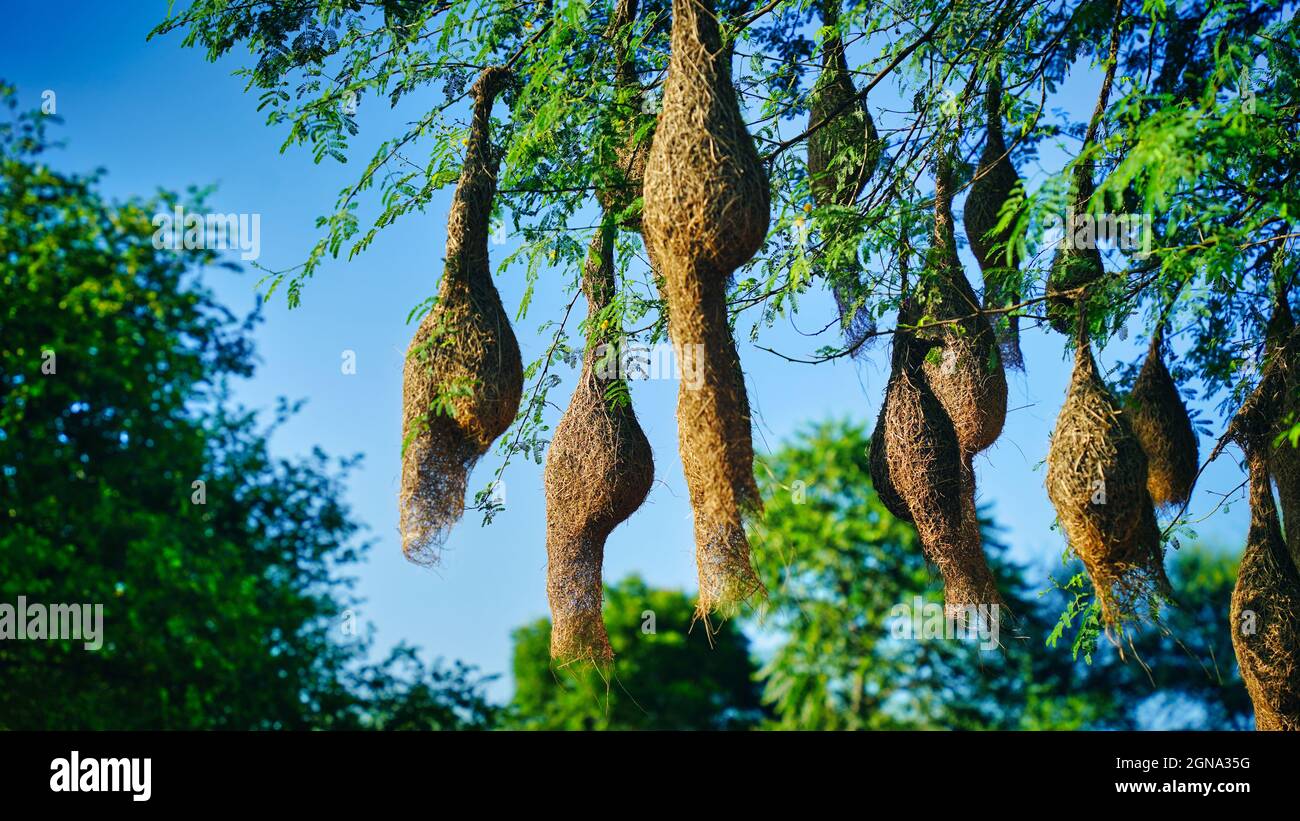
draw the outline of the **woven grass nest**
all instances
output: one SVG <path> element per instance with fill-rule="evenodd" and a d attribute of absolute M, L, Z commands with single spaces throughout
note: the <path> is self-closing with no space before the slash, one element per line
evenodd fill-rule
<path fill-rule="evenodd" d="M 1269 469 L 1276 484 L 1281 507 L 1286 540 L 1294 561 L 1300 564 L 1300 451 L 1285 439 L 1272 445 L 1296 421 L 1300 421 L 1300 336 L 1296 330 L 1284 289 L 1278 296 L 1266 333 L 1264 373 L 1268 379 L 1272 405 L 1269 450 Z"/>
<path fill-rule="evenodd" d="M 670 59 L 661 112 L 646 169 L 642 228 L 653 259 L 662 272 L 670 332 L 679 357 L 699 357 L 703 380 L 697 390 L 683 382 L 679 391 L 677 415 L 681 456 L 695 516 L 696 555 L 700 581 L 700 614 L 729 608 L 763 590 L 750 560 L 742 519 L 762 506 L 754 479 L 750 413 L 740 362 L 728 322 L 726 292 L 731 274 L 752 257 L 764 241 L 770 217 L 768 181 L 741 115 L 731 80 L 732 48 L 722 45 L 712 0 L 674 0 Z"/>
<path fill-rule="evenodd" d="M 399 510 L 403 552 L 416 563 L 435 563 L 448 532 L 463 515 L 467 478 L 476 462 L 515 419 L 522 393 L 522 365 L 518 344 L 489 271 L 488 230 L 499 160 L 489 140 L 489 117 L 494 100 L 509 79 L 507 71 L 489 67 L 472 86 L 473 111 L 464 164 L 449 212 L 445 268 L 435 306 L 422 320 L 408 348 L 403 381 L 403 450 Z"/>
<path fill-rule="evenodd" d="M 1147 488 L 1156 507 L 1183 504 L 1189 499 L 1197 475 L 1199 462 L 1198 442 L 1185 405 L 1162 358 L 1163 329 L 1162 325 L 1153 336 L 1147 355 L 1130 395 L 1127 408 L 1133 429 L 1147 457 L 1148 465 Z"/>
<path fill-rule="evenodd" d="M 891 374 L 872 439 L 869 460 L 873 486 L 888 510 L 896 517 L 915 525 L 927 560 L 937 567 L 944 582 L 945 606 L 952 612 L 972 606 L 1002 605 L 1002 599 L 984 554 L 974 501 L 974 480 L 969 459 L 962 452 L 955 427 L 930 385 L 923 363 L 932 344 L 902 329 L 894 334 Z M 899 315 L 901 325 L 912 321 L 915 309 L 905 304 Z"/>
<path fill-rule="evenodd" d="M 1105 272 L 1100 250 L 1094 241 L 1089 248 L 1059 247 L 1053 259 L 1046 287 L 1047 315 L 1053 328 L 1064 334 L 1069 334 L 1077 324 L 1077 313 L 1084 302 L 1070 292 L 1090 285 L 1101 279 Z M 1091 163 L 1084 162 L 1076 170 L 1073 185 L 1070 214 L 1063 230 L 1072 235 L 1074 229 L 1073 222 L 1076 217 L 1081 218 L 1088 213 L 1088 204 L 1095 190 Z"/>
<path fill-rule="evenodd" d="M 1289 427 L 1296 409 L 1299 372 L 1295 366 L 1300 353 L 1300 339 L 1284 294 L 1278 295 L 1266 329 L 1264 364 L 1259 382 L 1233 418 L 1232 427 L 1236 439 L 1241 442 L 1250 441 L 1259 450 L 1267 455 L 1269 473 L 1276 486 L 1281 506 L 1286 542 L 1294 561 L 1300 563 L 1300 501 L 1300 454 L 1286 439 L 1278 440 Z"/>
<path fill-rule="evenodd" d="M 1256 730 L 1300 730 L 1300 575 L 1282 537 L 1269 479 L 1267 441 L 1263 437 L 1245 441 L 1249 471 L 1251 518 L 1248 536 L 1231 601 L 1232 640 L 1242 678 L 1255 708 Z"/>
<path fill-rule="evenodd" d="M 1020 301 L 1019 256 L 1015 246 L 1017 238 L 1013 224 L 996 231 L 1002 209 L 1021 181 L 1010 159 L 1002 126 L 1002 87 L 1000 77 L 995 73 L 986 91 L 987 137 L 964 206 L 963 218 L 966 236 L 981 269 L 984 281 L 983 304 L 988 309 L 1001 309 Z M 1018 317 L 1012 313 L 1000 317 L 995 324 L 1003 361 L 1007 367 L 1024 370 L 1023 356 L 1020 348 Z"/>
<path fill-rule="evenodd" d="M 614 228 L 611 222 L 595 233 L 583 273 L 583 285 L 588 303 L 588 342 L 579 379 L 570 403 L 559 422 L 547 454 L 544 474 L 547 516 L 548 596 L 552 618 L 551 653 L 556 660 L 606 662 L 613 658 L 602 616 L 602 566 L 606 540 L 612 530 L 640 507 L 650 491 L 654 473 L 651 448 L 625 393 L 614 396 L 609 389 L 621 381 L 601 357 L 616 356 L 621 330 L 602 316 L 614 295 Z"/>
<path fill-rule="evenodd" d="M 812 198 L 818 206 L 833 205 L 850 208 L 864 189 L 879 161 L 883 145 L 865 102 L 861 99 L 849 73 L 842 38 L 837 34 L 828 34 L 823 43 L 821 70 L 809 97 L 809 124 L 826 123 L 808 136 L 807 161 Z M 866 350 L 864 342 L 876 328 L 862 291 L 861 269 L 856 250 L 839 252 L 834 259 L 824 260 L 839 312 L 846 343 L 857 356 Z M 819 4 L 824 25 L 831 28 L 838 23 L 838 0 L 822 0 Z M 834 246 L 846 246 L 853 240 L 831 226 L 828 230 L 827 243 Z"/>
<path fill-rule="evenodd" d="M 1070 547 L 1082 560 L 1092 580 L 1107 628 L 1123 628 L 1124 624 L 1151 614 L 1158 598 L 1169 594 L 1169 584 L 1164 570 L 1161 537 L 1147 485 L 1147 458 L 1126 414 L 1101 380 L 1087 340 L 1080 339 L 1069 389 L 1057 421 L 1047 460 L 1047 489 Z"/>
<path fill-rule="evenodd" d="M 935 234 L 928 264 L 933 273 L 923 284 L 918 299 L 926 314 L 934 320 L 956 320 L 919 331 L 923 337 L 938 343 L 938 349 L 926 357 L 924 369 L 935 395 L 943 405 L 956 429 L 962 453 L 968 457 L 985 449 L 995 441 L 1003 429 L 1007 406 L 1007 382 L 993 329 L 963 271 L 957 252 L 952 210 L 953 172 L 950 158 L 944 155 L 936 167 Z"/>

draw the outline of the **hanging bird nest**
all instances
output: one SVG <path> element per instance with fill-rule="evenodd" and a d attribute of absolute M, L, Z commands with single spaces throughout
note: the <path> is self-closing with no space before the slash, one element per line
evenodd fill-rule
<path fill-rule="evenodd" d="M 925 358 L 925 372 L 934 392 L 955 425 L 963 454 L 968 456 L 983 450 L 993 443 L 1003 430 L 1007 407 L 1007 383 L 995 335 L 963 271 L 957 252 L 951 205 L 953 182 L 951 158 L 944 154 L 937 164 L 934 243 L 929 258 L 930 276 L 922 281 L 919 300 L 929 319 L 943 323 L 919 332 L 923 337 L 939 344 L 939 349 Z"/>
<path fill-rule="evenodd" d="M 638 422 L 617 369 L 620 330 L 605 314 L 614 294 L 614 227 L 611 223 L 600 228 L 593 239 L 583 273 L 583 287 L 588 303 L 588 342 L 577 387 L 557 427 L 547 454 L 544 474 L 547 516 L 548 594 L 552 618 L 551 653 L 556 660 L 605 662 L 613 659 L 602 616 L 602 566 L 606 540 L 612 530 L 639 508 L 649 494 L 654 474 L 651 448 Z"/>
<path fill-rule="evenodd" d="M 1071 549 L 1081 558 L 1091 578 L 1108 630 L 1153 612 L 1157 597 L 1169 594 L 1169 584 L 1164 570 L 1161 537 L 1147 485 L 1147 459 L 1128 419 L 1100 377 L 1087 340 L 1081 334 L 1070 386 L 1053 434 L 1047 462 L 1047 490 Z"/>
<path fill-rule="evenodd" d="M 1095 189 L 1090 161 L 1079 164 L 1075 173 L 1070 207 L 1064 227 L 1065 234 L 1052 262 L 1046 289 L 1048 319 L 1053 328 L 1064 334 L 1069 334 L 1076 325 L 1079 309 L 1086 303 L 1076 292 L 1099 281 L 1105 274 L 1103 260 L 1097 243 L 1084 236 L 1082 244 L 1076 241 L 1076 227 L 1079 220 L 1088 218 L 1088 206 Z"/>
<path fill-rule="evenodd" d="M 861 99 L 848 70 L 843 40 L 839 33 L 830 33 L 824 39 L 820 73 L 809 96 L 809 121 L 812 126 L 825 123 L 810 134 L 807 141 L 807 160 L 811 193 L 819 205 L 851 206 L 862 192 L 877 166 L 883 146 L 865 100 Z M 838 25 L 838 5 L 836 0 L 820 0 L 824 26 L 831 27 Z"/>
<path fill-rule="evenodd" d="M 894 334 L 891 375 L 871 443 L 870 466 L 873 486 L 886 507 L 897 517 L 915 525 L 927 560 L 937 567 L 944 581 L 945 603 L 951 612 L 974 606 L 1001 606 L 1002 600 L 984 554 L 974 503 L 974 478 L 959 445 L 957 433 L 945 409 L 930 387 L 923 365 L 927 350 L 933 345 L 902 329 Z"/>
<path fill-rule="evenodd" d="M 678 357 L 693 364 L 702 377 L 698 385 L 681 384 L 677 412 L 681 456 L 694 511 L 702 614 L 738 603 L 763 589 L 751 564 L 742 516 L 762 507 L 754 478 L 750 414 L 744 379 L 727 316 L 727 285 L 732 273 L 751 258 L 765 240 L 770 213 L 768 181 L 741 116 L 731 78 L 732 48 L 722 45 L 712 0 L 674 0 L 670 60 L 660 116 L 645 175 L 643 226 L 648 245 L 662 273 L 672 336 Z"/>
<path fill-rule="evenodd" d="M 1148 467 L 1147 486 L 1154 504 L 1158 507 L 1184 504 L 1189 498 L 1197 475 L 1199 462 L 1198 443 L 1186 407 L 1162 358 L 1163 326 L 1159 326 L 1154 334 L 1145 360 L 1128 400 L 1128 411 L 1133 430 L 1147 457 Z"/>
<path fill-rule="evenodd" d="M 836 205 L 847 208 L 853 205 L 877 167 L 883 146 L 865 101 L 861 99 L 849 73 L 841 35 L 836 32 L 827 35 L 823 44 L 821 71 L 809 96 L 809 124 L 817 129 L 809 135 L 807 143 L 807 163 L 811 195 L 818 206 Z M 846 234 L 844 226 L 833 220 L 828 222 L 826 244 L 831 250 L 823 261 L 836 300 L 846 344 L 857 357 L 868 348 L 864 343 L 876 328 L 862 288 L 861 266 L 851 234 Z M 820 0 L 823 24 L 832 30 L 838 23 L 838 0 Z"/>
<path fill-rule="evenodd" d="M 1280 288 L 1266 332 L 1264 378 L 1268 380 L 1271 403 L 1270 416 L 1269 469 L 1277 486 L 1286 541 L 1295 561 L 1300 562 L 1300 451 L 1284 435 L 1300 418 L 1300 334 L 1296 333 L 1286 294 L 1287 289 Z"/>
<path fill-rule="evenodd" d="M 1256 730 L 1300 730 L 1300 575 L 1281 535 L 1268 474 L 1267 440 L 1263 437 L 1243 437 L 1249 469 L 1251 523 L 1231 602 L 1232 638 L 1240 672 L 1255 709 Z"/>
<path fill-rule="evenodd" d="M 1020 179 L 1011 161 L 1004 137 L 1002 121 L 1002 87 L 1000 77 L 996 70 L 986 91 L 987 136 L 964 207 L 963 219 L 967 238 L 981 269 L 984 281 L 984 305 L 986 309 L 1003 309 L 1020 301 L 1019 253 L 1016 246 L 1019 239 L 1013 222 L 1001 230 L 997 230 L 1003 208 L 1020 184 Z M 1019 343 L 1018 317 L 1014 313 L 1002 314 L 995 324 L 1003 361 L 1007 367 L 1024 370 L 1023 357 Z"/>
<path fill-rule="evenodd" d="M 506 69 L 487 68 L 472 86 L 473 111 L 464 164 L 449 212 L 445 269 L 435 306 L 423 319 L 408 349 L 403 380 L 403 451 L 399 507 L 403 552 L 416 563 L 434 563 L 449 531 L 463 515 L 467 478 L 476 462 L 515 419 L 522 394 L 522 364 L 518 345 L 489 270 L 488 249 L 489 224 L 499 159 L 489 141 L 489 117 L 494 100 L 510 78 Z"/>

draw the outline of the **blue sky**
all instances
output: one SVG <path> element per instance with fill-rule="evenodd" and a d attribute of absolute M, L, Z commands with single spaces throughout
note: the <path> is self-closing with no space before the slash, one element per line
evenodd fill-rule
<path fill-rule="evenodd" d="M 279 396 L 307 400 L 305 407 L 272 441 L 278 455 L 303 454 L 317 444 L 333 455 L 365 454 L 350 483 L 347 498 L 378 544 L 359 573 L 360 619 L 375 623 L 380 649 L 402 640 L 422 647 L 428 656 L 460 659 L 506 677 L 492 689 L 498 699 L 509 696 L 510 629 L 546 614 L 542 467 L 518 462 L 505 473 L 507 510 L 486 530 L 471 513 L 452 536 L 441 567 L 423 570 L 403 560 L 396 532 L 403 354 L 414 328 L 404 323 L 410 308 L 434 292 L 441 269 L 449 188 L 427 210 L 383 231 L 369 251 L 350 262 L 329 261 L 306 287 L 302 307 L 290 311 L 278 293 L 264 309 L 266 320 L 255 331 L 260 364 L 255 378 L 237 384 L 237 398 L 252 408 L 271 409 Z M 212 65 L 172 36 L 146 43 L 145 36 L 166 11 L 164 2 L 95 3 L 48 0 L 9 6 L 0 35 L 0 77 L 17 85 L 23 107 L 39 107 L 43 90 L 53 90 L 64 124 L 53 132 L 68 145 L 49 159 L 61 169 L 107 169 L 103 190 L 116 197 L 213 183 L 219 188 L 210 201 L 212 211 L 261 214 L 261 264 L 274 269 L 299 264 L 317 239 L 314 218 L 330 210 L 339 190 L 354 179 L 360 163 L 411 114 L 369 101 L 358 112 L 362 129 L 350 165 L 313 164 L 309 152 L 292 148 L 281 156 L 282 131 L 267 127 L 229 59 Z M 1010 411 L 1002 439 L 976 460 L 980 493 L 1019 558 L 1044 568 L 1056 566 L 1063 546 L 1043 484 L 1048 438 L 1071 372 L 1060 335 L 1030 329 L 1023 338 L 1028 374 L 1010 372 Z M 676 451 L 675 381 L 635 382 L 634 405 L 655 451 L 657 482 L 646 505 L 611 536 L 605 557 L 607 581 L 638 571 L 653 585 L 695 590 L 695 574 L 687 495 Z M 887 376 L 888 345 L 879 345 L 862 362 L 842 361 L 813 367 L 785 362 L 743 341 L 739 344 L 758 425 L 756 448 L 774 447 L 806 423 L 834 416 L 874 424 Z M 819 293 L 803 300 L 800 315 L 767 331 L 760 343 L 792 355 L 807 355 L 821 343 L 800 334 L 825 326 L 834 308 L 830 299 Z M 526 362 L 539 356 L 548 340 L 535 331 L 569 301 L 561 286 L 541 286 L 527 318 L 516 329 Z M 1189 511 L 1195 519 L 1209 513 L 1243 478 L 1231 452 L 1206 471 Z M 241 314 L 253 308 L 258 274 L 211 269 L 204 278 L 223 302 Z M 1204 539 L 1237 550 L 1245 537 L 1246 505 L 1236 504 L 1198 526 Z M 1049 102 L 1080 115 L 1091 106 L 1097 82 L 1082 71 Z M 1140 355 L 1135 334 L 1099 354 L 1104 366 Z M 508 310 L 517 305 L 523 290 L 520 272 L 508 272 L 497 281 Z M 489 456 L 470 484 L 481 488 L 498 462 Z M 356 352 L 356 374 L 346 375 L 340 368 L 345 350 Z M 572 371 L 552 399 L 566 405 Z M 1060 162 L 1061 154 L 1047 149 L 1041 162 Z M 494 264 L 510 249 L 493 246 Z M 542 283 L 569 281 L 557 271 Z M 426 95 L 433 105 L 442 92 L 430 89 Z M 1019 169 L 1032 180 L 1036 168 Z"/>

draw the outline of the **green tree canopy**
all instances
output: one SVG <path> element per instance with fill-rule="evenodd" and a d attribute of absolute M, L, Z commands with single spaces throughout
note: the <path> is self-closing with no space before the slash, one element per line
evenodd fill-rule
<path fill-rule="evenodd" d="M 17 114 L 11 88 L 0 88 L 0 386 L 0 602 L 102 603 L 103 647 L 92 652 L 76 641 L 0 641 L 0 728 L 162 728 L 479 727 L 492 720 L 479 675 L 464 667 L 427 666 L 407 647 L 378 665 L 365 664 L 365 637 L 344 632 L 354 600 L 345 571 L 369 548 L 341 496 L 352 460 L 330 460 L 320 451 L 302 460 L 274 459 L 268 449 L 269 428 L 229 402 L 227 381 L 253 372 L 247 328 L 216 303 L 191 269 L 217 261 L 202 251 L 193 259 L 154 248 L 151 215 L 172 208 L 174 197 L 108 203 L 97 191 L 97 178 L 60 174 L 41 161 L 47 146 L 42 115 Z"/>
<path fill-rule="evenodd" d="M 655 729 L 739 729 L 754 726 L 762 716 L 748 640 L 734 621 L 719 624 L 711 640 L 703 624 L 694 621 L 694 604 L 687 594 L 677 591 L 653 589 L 636 575 L 605 587 L 604 617 L 615 658 L 612 669 L 585 663 L 555 667 L 550 658 L 550 622 L 544 618 L 514 631 L 514 663 L 515 696 L 509 708 L 514 726 L 530 729 L 650 730 Z"/>
<path fill-rule="evenodd" d="M 1049 304 L 1044 290 L 1054 254 L 1049 226 L 1069 213 L 1139 218 L 1149 244 L 1104 250 L 1104 274 L 1080 293 L 1090 337 L 1099 345 L 1134 322 L 1153 329 L 1164 316 L 1180 353 L 1173 375 L 1221 404 L 1218 431 L 1256 380 L 1273 281 L 1292 282 L 1299 192 L 1300 32 L 1292 3 L 1275 0 L 906 0 L 902 2 L 726 2 L 713 3 L 736 57 L 733 77 L 771 187 L 774 220 L 764 249 L 736 276 L 728 299 L 737 324 L 747 316 L 752 337 L 799 310 L 810 290 L 828 285 L 872 322 L 895 315 L 902 296 L 931 285 L 935 266 L 918 265 L 932 244 L 935 163 L 951 153 L 960 208 L 988 135 L 987 89 L 1002 88 L 999 115 L 1011 164 L 1039 170 L 1000 212 L 1000 226 L 1017 228 L 1004 252 L 1024 262 L 999 289 L 1019 300 L 991 311 L 993 320 L 1043 321 Z M 407 106 L 410 126 L 386 138 L 320 221 L 323 235 L 299 268 L 272 273 L 294 305 L 322 260 L 364 252 L 378 231 L 425 206 L 458 172 L 468 80 L 487 65 L 509 66 L 517 80 L 500 110 L 506 117 L 493 132 L 503 154 L 497 212 L 512 225 L 521 245 L 498 265 L 521 265 L 530 287 L 517 311 L 522 318 L 543 275 L 575 292 L 589 236 L 594 192 L 621 180 L 617 157 L 630 139 L 649 144 L 668 62 L 669 0 L 547 0 L 521 4 L 504 0 L 318 0 L 289 4 L 259 0 L 199 0 L 173 9 L 153 34 L 177 33 L 209 58 L 244 55 L 240 74 L 287 144 L 309 147 L 318 161 L 345 160 L 373 105 Z M 830 123 L 810 120 L 809 105 L 830 42 L 843 42 L 845 69 L 883 141 L 879 163 L 852 204 L 813 202 L 806 159 L 810 138 Z M 666 317 L 635 230 L 620 236 L 620 289 L 610 312 L 641 337 L 663 339 Z M 505 440 L 505 455 L 544 448 L 546 391 L 556 383 L 550 365 L 571 352 L 564 320 L 549 316 L 543 326 L 555 339 L 528 369 L 530 402 Z M 832 320 L 817 350 L 783 355 L 815 363 L 850 355 L 872 335 L 845 347 Z M 830 283 L 845 266 L 826 261 L 861 258 L 861 278 Z M 631 28 L 609 32 L 617 11 L 631 9 Z"/>

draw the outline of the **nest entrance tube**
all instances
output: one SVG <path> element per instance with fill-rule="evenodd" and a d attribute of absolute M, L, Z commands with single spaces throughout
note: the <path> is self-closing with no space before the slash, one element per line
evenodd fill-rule
<path fill-rule="evenodd" d="M 754 477 L 750 414 L 743 373 L 727 316 L 727 281 L 763 244 L 770 217 L 769 184 L 741 115 L 731 77 L 732 48 L 722 45 L 713 0 L 673 0 L 671 54 L 660 116 L 646 169 L 642 226 L 653 261 L 661 268 L 669 314 L 669 330 L 679 358 L 695 367 L 682 369 L 700 377 L 679 386 L 677 415 L 681 458 L 693 508 L 701 615 L 732 607 L 763 590 L 750 558 L 743 517 L 762 508 Z"/>
<path fill-rule="evenodd" d="M 489 220 L 495 191 L 498 160 L 488 136 L 491 105 L 508 80 L 508 71 L 493 67 L 482 72 L 472 88 L 473 112 L 463 167 L 448 216 L 445 269 L 434 308 L 423 318 L 408 348 L 403 377 L 403 446 L 399 512 L 403 552 L 413 562 L 435 564 L 450 529 L 463 516 L 468 475 L 478 460 L 515 419 L 522 394 L 521 352 L 489 270 L 488 249 Z"/>
<path fill-rule="evenodd" d="M 1169 594 L 1169 584 L 1164 570 L 1161 537 L 1147 485 L 1147 458 L 1126 416 L 1100 377 L 1087 338 L 1080 334 L 1070 386 L 1053 434 L 1047 462 L 1047 490 L 1071 549 L 1081 558 L 1092 581 L 1107 629 L 1120 627 L 1154 609 L 1156 596 Z"/>
<path fill-rule="evenodd" d="M 620 330 L 604 315 L 614 295 L 614 225 L 607 221 L 594 236 L 583 271 L 583 287 L 588 301 L 588 342 L 579 379 L 569 406 L 559 422 L 547 454 L 544 475 L 547 513 L 548 597 L 552 616 L 551 653 L 556 660 L 606 662 L 613 658 L 602 616 L 602 566 L 606 540 L 612 530 L 639 508 L 648 495 L 653 479 L 652 452 L 624 391 L 610 390 L 623 383 L 618 369 Z"/>

